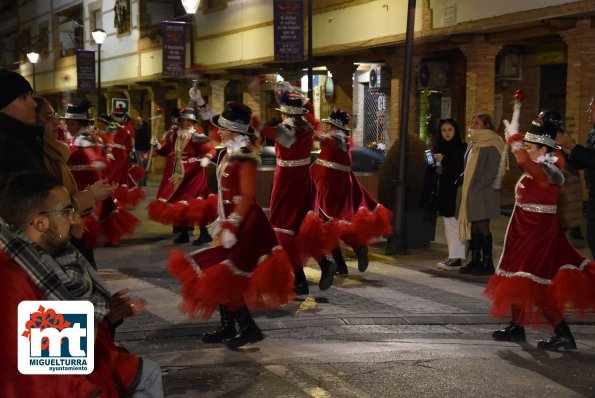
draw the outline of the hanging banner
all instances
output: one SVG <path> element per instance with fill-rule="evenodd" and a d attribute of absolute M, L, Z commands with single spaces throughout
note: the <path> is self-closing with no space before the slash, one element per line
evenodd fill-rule
<path fill-rule="evenodd" d="M 303 0 L 274 0 L 274 59 L 277 61 L 303 61 L 304 57 L 304 15 Z"/>
<path fill-rule="evenodd" d="M 186 32 L 186 22 L 168 21 L 164 21 L 162 33 L 163 41 L 163 63 L 162 72 L 163 76 L 172 77 L 183 77 L 185 74 L 185 62 Z"/>
<path fill-rule="evenodd" d="M 77 90 L 81 93 L 88 93 L 93 91 L 96 89 L 95 64 L 95 51 L 83 50 L 77 50 L 76 53 L 77 77 Z"/>

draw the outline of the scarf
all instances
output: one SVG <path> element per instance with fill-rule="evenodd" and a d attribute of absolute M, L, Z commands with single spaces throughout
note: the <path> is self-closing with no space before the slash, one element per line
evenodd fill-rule
<path fill-rule="evenodd" d="M 57 177 L 62 185 L 66 187 L 67 191 L 72 195 L 78 192 L 76 183 L 66 164 L 67 161 L 70 155 L 70 150 L 67 144 L 58 140 L 50 134 L 44 132 L 43 154 L 44 152 L 44 162 L 48 171 L 53 175 Z"/>
<path fill-rule="evenodd" d="M 109 291 L 100 279 L 96 272 L 78 250 L 71 246 L 68 252 L 54 258 L 42 248 L 23 233 L 8 226 L 4 221 L 0 219 L 0 249 L 20 267 L 26 272 L 33 282 L 41 291 L 47 300 L 87 300 L 93 303 L 95 323 L 100 323 L 111 309 L 111 297 Z"/>
<path fill-rule="evenodd" d="M 485 129 L 478 130 L 469 128 L 467 137 L 471 148 L 468 155 L 467 162 L 465 167 L 464 176 L 458 215 L 460 240 L 469 240 L 471 237 L 471 229 L 467 214 L 467 203 L 469 191 L 474 174 L 481 149 L 492 146 L 496 148 L 500 154 L 503 152 L 505 145 L 503 140 L 494 131 Z"/>

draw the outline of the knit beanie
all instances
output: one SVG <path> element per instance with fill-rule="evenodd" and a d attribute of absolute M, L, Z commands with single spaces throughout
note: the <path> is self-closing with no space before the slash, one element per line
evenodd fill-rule
<path fill-rule="evenodd" d="M 21 75 L 15 72 L 2 68 L 0 71 L 0 87 L 3 87 L 0 91 L 0 111 L 7 106 L 20 96 L 24 94 L 34 92 L 29 82 Z"/>

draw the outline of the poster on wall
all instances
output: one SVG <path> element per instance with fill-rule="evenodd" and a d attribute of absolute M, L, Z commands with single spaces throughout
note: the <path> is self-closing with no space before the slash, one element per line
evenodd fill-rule
<path fill-rule="evenodd" d="M 163 39 L 163 63 L 162 72 L 163 76 L 172 77 L 183 77 L 185 74 L 185 58 L 186 30 L 186 25 L 184 22 L 170 21 L 164 21 L 162 33 Z"/>
<path fill-rule="evenodd" d="M 274 59 L 277 61 L 302 61 L 304 58 L 304 15 L 303 0 L 274 0 Z"/>
<path fill-rule="evenodd" d="M 77 79 L 77 91 L 84 93 L 88 93 L 94 91 L 96 87 L 95 80 L 95 51 L 85 50 L 77 50 L 76 53 Z"/>

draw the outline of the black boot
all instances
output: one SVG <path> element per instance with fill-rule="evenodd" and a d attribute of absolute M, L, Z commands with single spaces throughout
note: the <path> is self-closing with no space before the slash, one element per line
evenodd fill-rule
<path fill-rule="evenodd" d="M 542 340 L 538 342 L 538 348 L 546 350 L 551 350 L 555 351 L 561 348 L 568 349 L 577 349 L 576 344 L 573 336 L 570 329 L 564 319 L 556 327 L 554 331 L 555 335 L 551 337 L 547 340 Z"/>
<path fill-rule="evenodd" d="M 494 331 L 492 334 L 493 339 L 500 341 L 526 341 L 525 330 L 524 328 L 518 325 L 511 321 L 509 325 L 503 329 Z"/>
<path fill-rule="evenodd" d="M 483 254 L 483 258 L 479 267 L 474 268 L 471 272 L 472 275 L 479 276 L 493 275 L 495 271 L 492 258 L 492 233 L 487 235 L 479 235 L 481 244 L 481 249 Z"/>
<path fill-rule="evenodd" d="M 368 267 L 368 247 L 366 246 L 362 246 L 356 250 L 354 251 L 357 255 L 358 263 L 358 268 L 359 272 L 365 272 Z"/>
<path fill-rule="evenodd" d="M 297 295 L 305 295 L 309 294 L 309 289 L 307 280 L 304 271 L 302 267 L 298 265 L 294 269 L 294 290 Z"/>
<path fill-rule="evenodd" d="M 239 326 L 239 333 L 234 337 L 226 341 L 226 346 L 231 349 L 236 349 L 248 343 L 255 343 L 265 339 L 261 331 L 252 318 L 247 307 L 243 306 L 240 310 L 235 313 Z"/>
<path fill-rule="evenodd" d="M 338 247 L 332 251 L 332 256 L 334 261 L 337 266 L 337 270 L 336 273 L 340 275 L 347 275 L 348 273 L 348 269 L 347 267 L 343 256 L 340 247 Z"/>
<path fill-rule="evenodd" d="M 467 264 L 459 269 L 459 273 L 464 274 L 471 274 L 472 270 L 481 265 L 481 239 L 479 234 L 473 233 L 470 241 L 469 246 L 471 250 L 471 261 Z"/>
<path fill-rule="evenodd" d="M 188 243 L 190 239 L 189 238 L 189 234 L 187 229 L 183 229 L 180 231 L 180 235 L 172 242 L 175 244 L 179 244 Z"/>
<path fill-rule="evenodd" d="M 324 256 L 319 264 L 321 271 L 321 277 L 319 283 L 319 290 L 326 290 L 332 286 L 334 280 L 334 276 L 336 268 L 337 267 L 335 263 L 331 261 L 325 256 Z"/>
<path fill-rule="evenodd" d="M 203 334 L 201 340 L 205 343 L 219 343 L 234 337 L 236 334 L 236 329 L 235 324 L 234 313 L 230 311 L 224 306 L 219 306 L 219 310 L 221 317 L 221 323 L 220 327 L 216 330 L 212 332 Z"/>
<path fill-rule="evenodd" d="M 192 242 L 192 245 L 196 246 L 200 246 L 204 244 L 208 243 L 212 241 L 212 238 L 208 232 L 208 230 L 205 226 L 201 226 L 200 229 L 200 233 L 199 237 Z"/>

